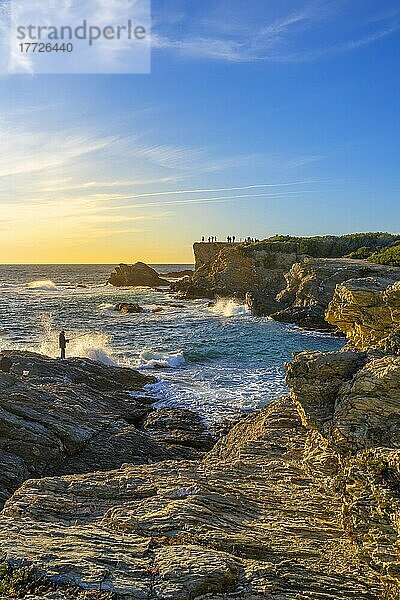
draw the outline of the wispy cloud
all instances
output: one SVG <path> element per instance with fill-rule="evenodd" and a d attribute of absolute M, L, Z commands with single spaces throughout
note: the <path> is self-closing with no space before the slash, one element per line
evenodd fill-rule
<path fill-rule="evenodd" d="M 230 62 L 306 62 L 342 52 L 348 52 L 373 43 L 394 33 L 400 29 L 399 8 L 394 8 L 383 12 L 375 6 L 368 11 L 368 23 L 363 17 L 366 12 L 363 4 L 359 4 L 360 18 L 354 19 L 355 0 L 338 0 L 334 3 L 318 0 L 301 3 L 300 8 L 271 19 L 268 14 L 268 6 L 265 4 L 265 11 L 259 10 L 257 15 L 249 9 L 247 18 L 235 28 L 231 22 L 228 29 L 225 22 L 213 21 L 205 16 L 203 23 L 208 27 L 186 30 L 180 22 L 174 33 L 170 28 L 165 32 L 161 19 L 153 30 L 153 45 L 155 49 L 174 52 L 184 58 L 211 59 Z"/>

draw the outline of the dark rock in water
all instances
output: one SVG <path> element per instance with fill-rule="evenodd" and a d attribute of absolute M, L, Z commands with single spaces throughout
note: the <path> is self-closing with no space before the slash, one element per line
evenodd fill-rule
<path fill-rule="evenodd" d="M 245 302 L 251 311 L 254 316 L 261 317 L 268 316 L 275 312 L 279 307 L 279 303 L 275 301 L 276 300 L 271 297 L 248 292 L 245 297 Z"/>
<path fill-rule="evenodd" d="M 112 285 L 120 287 L 141 286 L 150 287 L 165 286 L 169 286 L 169 282 L 165 279 L 162 279 L 154 269 L 142 262 L 138 262 L 133 265 L 120 264 L 116 269 L 114 273 L 112 273 L 108 281 Z"/>
<path fill-rule="evenodd" d="M 277 312 L 270 315 L 273 320 L 284 323 L 291 324 L 295 324 L 304 329 L 325 332 L 330 332 L 334 330 L 334 327 L 329 324 L 325 319 L 325 312 L 323 306 L 318 306 L 298 307 L 289 307 L 283 310 Z"/>
<path fill-rule="evenodd" d="M 174 279 L 181 278 L 189 276 L 190 277 L 193 275 L 194 271 L 190 269 L 186 269 L 188 270 L 177 271 L 173 271 L 168 273 L 163 274 L 164 277 L 172 278 Z"/>
<path fill-rule="evenodd" d="M 115 310 L 125 314 L 130 313 L 143 313 L 144 311 L 143 307 L 136 303 L 120 303 L 116 305 L 115 306 Z"/>

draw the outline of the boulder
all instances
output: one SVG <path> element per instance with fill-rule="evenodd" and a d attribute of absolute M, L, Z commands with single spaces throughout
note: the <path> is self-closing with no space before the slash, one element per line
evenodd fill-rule
<path fill-rule="evenodd" d="M 120 264 L 111 275 L 108 281 L 109 284 L 120 287 L 143 287 L 169 286 L 171 284 L 165 279 L 161 278 L 155 270 L 142 262 L 138 262 L 133 265 Z"/>

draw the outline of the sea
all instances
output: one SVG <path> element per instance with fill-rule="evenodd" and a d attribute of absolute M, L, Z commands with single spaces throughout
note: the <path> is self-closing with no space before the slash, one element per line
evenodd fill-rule
<path fill-rule="evenodd" d="M 196 411 L 211 424 L 267 405 L 288 392 L 284 382 L 284 362 L 290 360 L 293 353 L 305 350 L 333 351 L 342 348 L 343 340 L 329 335 L 304 331 L 294 326 L 277 323 L 271 319 L 252 316 L 247 307 L 230 300 L 222 300 L 212 303 L 207 299 L 188 301 L 177 300 L 167 290 L 157 291 L 146 288 L 115 288 L 106 283 L 114 265 L 2 265 L 0 269 L 0 349 L 22 349 L 58 357 L 58 333 L 64 328 L 70 341 L 67 355 L 90 358 L 111 365 L 129 366 L 157 377 L 157 383 L 146 386 L 144 393 L 154 399 L 156 406 L 189 408 Z M 120 302 L 139 303 L 145 310 L 139 314 L 121 314 L 113 307 Z M 151 265 L 161 274 L 194 267 L 190 265 Z"/>

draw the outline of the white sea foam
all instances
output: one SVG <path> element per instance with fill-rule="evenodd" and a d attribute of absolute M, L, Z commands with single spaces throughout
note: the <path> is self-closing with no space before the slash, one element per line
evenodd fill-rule
<path fill-rule="evenodd" d="M 43 279 L 45 280 L 36 280 L 26 283 L 25 286 L 26 287 L 30 289 L 36 290 L 53 291 L 57 290 L 57 286 L 56 285 L 52 280 L 48 279 Z"/>
<path fill-rule="evenodd" d="M 140 354 L 139 358 L 138 367 L 143 368 L 157 368 L 161 367 L 168 368 L 177 368 L 181 366 L 185 363 L 185 359 L 182 352 L 174 353 L 165 353 L 155 352 L 151 350 L 143 350 Z"/>
<path fill-rule="evenodd" d="M 115 305 L 111 303 L 107 303 L 107 302 L 99 305 L 99 310 L 104 311 L 115 311 Z"/>
<path fill-rule="evenodd" d="M 251 312 L 249 308 L 245 305 L 238 304 L 235 300 L 231 299 L 219 299 L 211 308 L 210 306 L 210 311 L 218 315 L 225 317 L 251 316 Z"/>

